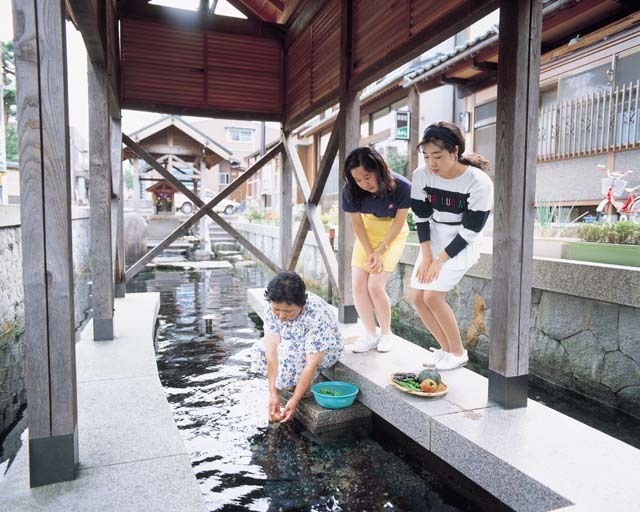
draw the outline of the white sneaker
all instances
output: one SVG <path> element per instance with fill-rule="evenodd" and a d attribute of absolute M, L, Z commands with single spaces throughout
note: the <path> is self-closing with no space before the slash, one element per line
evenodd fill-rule
<path fill-rule="evenodd" d="M 394 344 L 393 339 L 393 334 L 385 334 L 380 337 L 378 341 L 377 348 L 377 352 L 388 352 L 392 350 Z"/>
<path fill-rule="evenodd" d="M 445 370 L 452 370 L 460 367 L 465 365 L 468 361 L 468 354 L 466 350 L 464 350 L 462 355 L 456 356 L 451 353 L 446 353 L 446 356 L 441 359 L 435 366 L 436 370 L 444 371 Z"/>
<path fill-rule="evenodd" d="M 379 337 L 370 335 L 366 335 L 359 338 L 352 346 L 352 351 L 358 353 L 367 352 L 371 349 L 375 348 L 378 344 Z"/>
<path fill-rule="evenodd" d="M 433 367 L 445 357 L 448 353 L 441 349 L 436 349 L 430 348 L 431 352 L 427 356 L 426 360 L 423 362 L 423 366 L 428 367 Z"/>

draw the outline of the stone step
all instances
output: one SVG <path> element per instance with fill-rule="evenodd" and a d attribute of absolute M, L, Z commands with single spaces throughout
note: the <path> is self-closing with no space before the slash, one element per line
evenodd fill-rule
<path fill-rule="evenodd" d="M 239 253 L 239 245 L 235 242 L 224 241 L 216 242 L 212 241 L 211 246 L 213 251 L 217 253 L 221 251 L 231 251 L 236 254 Z"/>
<path fill-rule="evenodd" d="M 295 417 L 314 435 L 321 435 L 322 438 L 326 438 L 328 434 L 334 434 L 343 435 L 346 431 L 357 430 L 363 430 L 368 431 L 371 426 L 372 414 L 370 410 L 356 400 L 351 406 L 340 409 L 328 409 L 320 406 L 312 396 L 311 397 L 302 399 L 297 408 Z M 281 406 L 284 406 L 291 396 L 291 392 L 287 391 L 281 391 Z"/>

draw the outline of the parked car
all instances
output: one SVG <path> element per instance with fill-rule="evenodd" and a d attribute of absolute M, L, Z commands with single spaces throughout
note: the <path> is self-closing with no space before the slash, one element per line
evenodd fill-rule
<path fill-rule="evenodd" d="M 194 210 L 194 206 L 190 199 L 180 193 L 176 193 L 174 196 L 174 203 L 177 211 L 179 211 L 184 214 L 191 214 Z M 230 199 L 225 198 L 218 202 L 213 209 L 216 213 L 222 213 L 226 215 L 231 215 L 235 212 L 239 205 L 239 203 Z M 206 189 L 203 194 L 205 202 L 209 201 L 216 195 L 210 190 Z"/>

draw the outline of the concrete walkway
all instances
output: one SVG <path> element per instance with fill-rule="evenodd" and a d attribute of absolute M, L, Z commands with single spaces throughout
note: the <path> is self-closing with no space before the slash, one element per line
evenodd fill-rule
<path fill-rule="evenodd" d="M 637 489 L 640 476 L 640 450 L 607 435 L 530 399 L 526 408 L 507 410 L 488 400 L 488 382 L 486 378 L 464 368 L 441 373 L 449 389 L 448 394 L 438 398 L 424 398 L 406 394 L 389 385 L 388 376 L 395 371 L 417 371 L 428 351 L 396 335 L 394 351 L 383 354 L 373 351 L 363 354 L 346 353 L 327 377 L 352 382 L 360 388 L 359 400 L 364 405 L 516 511 L 587 510 L 628 512 L 637 509 Z M 250 289 L 248 295 L 249 304 L 262 317 L 264 309 L 264 289 Z M 340 325 L 346 340 L 359 334 L 359 325 Z"/>
<path fill-rule="evenodd" d="M 159 306 L 159 293 L 128 294 L 124 299 L 116 299 L 115 324 L 116 339 L 110 342 L 93 342 L 91 322 L 87 325 L 76 347 L 78 388 L 79 448 L 80 461 L 78 477 L 73 481 L 31 489 L 28 482 L 27 449 L 24 444 L 0 486 L 0 511 L 115 511 L 122 512 L 147 510 L 191 512 L 204 512 L 206 508 L 187 453 L 158 377 L 153 341 L 154 326 Z M 22 438 L 27 444 L 27 435 Z"/>

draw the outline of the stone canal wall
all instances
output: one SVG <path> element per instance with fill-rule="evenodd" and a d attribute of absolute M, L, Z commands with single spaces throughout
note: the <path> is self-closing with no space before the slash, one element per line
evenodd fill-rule
<path fill-rule="evenodd" d="M 19 207 L 0 205 L 0 440 L 9 428 L 16 422 L 20 411 L 26 404 L 24 348 L 24 313 L 22 271 L 22 252 Z M 76 312 L 75 315 L 77 327 L 86 319 L 89 302 L 88 275 L 90 270 L 90 261 L 89 257 L 90 245 L 88 209 L 74 210 L 72 226 Z"/>
<path fill-rule="evenodd" d="M 531 316 L 530 374 L 553 384 L 596 399 L 640 418 L 640 292 L 640 270 L 554 259 L 534 258 Z M 460 325 L 464 344 L 481 364 L 487 366 L 490 328 L 492 255 L 485 253 L 448 297 Z M 421 346 L 432 346 L 436 343 L 415 313 L 409 298 L 409 280 L 419 249 L 417 245 L 408 244 L 397 270 L 390 279 L 388 288 L 391 298 L 395 332 Z M 326 293 L 327 276 L 314 238 L 310 232 L 296 270 L 303 275 L 309 286 Z M 255 245 L 271 255 L 278 254 L 278 226 L 234 222 L 235 227 Z"/>

